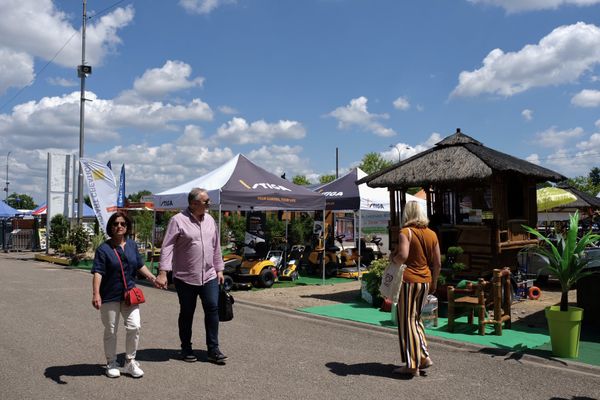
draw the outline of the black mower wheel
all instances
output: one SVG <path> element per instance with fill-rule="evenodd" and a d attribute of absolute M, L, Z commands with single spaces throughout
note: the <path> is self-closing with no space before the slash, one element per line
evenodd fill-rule
<path fill-rule="evenodd" d="M 332 262 L 330 262 L 325 265 L 325 273 L 326 277 L 333 277 L 337 275 L 337 271 L 338 267 L 336 263 Z"/>
<path fill-rule="evenodd" d="M 262 270 L 257 280 L 258 286 L 266 288 L 270 288 L 274 283 L 275 277 L 273 273 L 270 269 L 267 268 Z"/>
<path fill-rule="evenodd" d="M 295 272 L 292 272 L 290 276 L 292 281 L 294 281 L 298 279 L 300 278 L 298 277 L 300 277 L 298 272 L 297 271 L 293 271 Z"/>
<path fill-rule="evenodd" d="M 231 276 L 227 275 L 224 275 L 224 281 L 223 286 L 225 291 L 231 291 L 234 285 L 234 282 Z"/>

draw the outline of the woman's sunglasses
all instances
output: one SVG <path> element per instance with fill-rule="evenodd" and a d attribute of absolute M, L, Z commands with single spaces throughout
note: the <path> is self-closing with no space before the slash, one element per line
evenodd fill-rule
<path fill-rule="evenodd" d="M 127 227 L 127 223 L 125 222 L 120 222 L 116 221 L 118 222 L 113 222 L 112 226 L 116 227 L 119 226 Z"/>

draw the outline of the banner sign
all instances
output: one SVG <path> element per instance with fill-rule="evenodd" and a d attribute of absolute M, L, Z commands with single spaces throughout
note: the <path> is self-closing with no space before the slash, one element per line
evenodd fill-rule
<path fill-rule="evenodd" d="M 123 163 L 120 174 L 119 187 L 117 202 L 117 207 L 121 208 L 125 207 L 125 185 L 126 181 L 125 180 L 125 166 Z"/>
<path fill-rule="evenodd" d="M 81 158 L 80 161 L 88 188 L 90 199 L 100 227 L 105 234 L 107 234 L 106 229 L 107 222 L 110 217 L 117 209 L 116 201 L 117 197 L 117 187 L 115 178 L 112 172 L 106 164 L 91 159 Z"/>

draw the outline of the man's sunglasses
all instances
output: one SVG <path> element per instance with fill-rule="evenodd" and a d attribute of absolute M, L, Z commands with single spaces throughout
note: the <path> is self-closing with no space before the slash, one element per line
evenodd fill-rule
<path fill-rule="evenodd" d="M 210 199 L 208 199 L 204 201 L 199 200 L 195 200 L 194 203 L 201 204 L 206 205 L 204 206 L 209 206 L 211 204 Z"/>

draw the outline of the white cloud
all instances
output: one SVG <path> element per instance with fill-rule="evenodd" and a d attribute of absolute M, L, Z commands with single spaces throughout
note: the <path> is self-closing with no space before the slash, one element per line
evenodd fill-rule
<path fill-rule="evenodd" d="M 581 91 L 571 98 L 571 104 L 581 107 L 596 107 L 600 106 L 600 91 L 586 89 Z"/>
<path fill-rule="evenodd" d="M 189 80 L 192 70 L 190 65 L 180 61 L 169 60 L 160 68 L 155 68 L 145 71 L 143 75 L 135 80 L 133 86 L 136 93 L 145 98 L 158 98 L 163 97 L 167 94 L 172 92 L 195 87 L 201 87 L 204 81 L 204 77 L 199 77 Z"/>
<path fill-rule="evenodd" d="M 405 97 L 398 97 L 393 103 L 394 108 L 404 111 L 409 109 L 410 108 L 410 104 L 407 98 Z"/>
<path fill-rule="evenodd" d="M 459 75 L 459 83 L 453 91 L 451 96 L 476 96 L 487 93 L 505 96 L 511 96 L 535 87 L 540 87 L 563 84 L 575 81 L 584 73 L 591 70 L 596 64 L 600 63 L 600 28 L 594 25 L 579 22 L 572 25 L 558 27 L 545 37 L 536 45 L 527 45 L 517 52 L 506 53 L 500 49 L 494 49 L 484 58 L 482 68 L 472 71 L 462 71 Z"/>
<path fill-rule="evenodd" d="M 348 129 L 355 126 L 361 129 L 372 133 L 378 136 L 387 137 L 396 135 L 395 131 L 382 125 L 375 120 L 380 119 L 386 119 L 390 117 L 386 114 L 373 114 L 368 112 L 367 105 L 368 99 L 363 96 L 358 98 L 352 99 L 349 104 L 343 107 L 339 107 L 327 115 L 334 117 L 338 120 L 338 129 Z"/>
<path fill-rule="evenodd" d="M 60 149 L 70 150 L 78 146 L 79 128 L 79 92 L 74 92 L 58 97 L 45 97 L 37 101 L 31 101 L 15 106 L 10 114 L 0 114 L 0 136 L 13 146 L 18 146 L 27 149 L 54 147 Z M 212 111 L 207 104 L 196 98 L 185 105 L 164 104 L 159 102 L 132 104 L 117 103 L 111 100 L 100 99 L 92 92 L 86 92 L 86 98 L 92 101 L 86 103 L 86 125 L 85 130 L 86 140 L 97 142 L 115 140 L 119 138 L 119 130 L 127 128 L 142 129 L 147 132 L 171 130 L 176 130 L 174 123 L 191 120 L 207 121 L 212 119 Z"/>
<path fill-rule="evenodd" d="M 257 165 L 278 176 L 286 172 L 286 178 L 291 181 L 292 177 L 298 175 L 308 175 L 313 172 L 306 167 L 310 165 L 310 161 L 299 156 L 302 151 L 302 146 L 293 146 L 285 145 L 281 146 L 275 145 L 264 146 L 248 153 L 248 158 L 254 161 Z"/>
<path fill-rule="evenodd" d="M 219 106 L 218 109 L 221 113 L 228 115 L 234 115 L 240 113 L 234 108 L 229 106 L 223 105 L 225 106 Z"/>
<path fill-rule="evenodd" d="M 381 155 L 384 159 L 394 162 L 398 162 L 399 159 L 402 160 L 409 158 L 430 148 L 443 139 L 439 133 L 433 132 L 425 142 L 412 146 L 402 142 L 392 145 L 394 147 L 390 147 L 390 150 L 382 152 Z"/>
<path fill-rule="evenodd" d="M 466 0 L 472 3 L 496 6 L 503 8 L 509 13 L 550 9 L 556 9 L 562 6 L 589 6 L 600 3 L 600 0 Z"/>
<path fill-rule="evenodd" d="M 521 113 L 522 117 L 527 121 L 531 121 L 533 118 L 533 111 L 529 109 L 524 109 Z"/>
<path fill-rule="evenodd" d="M 55 86 L 66 87 L 73 87 L 79 85 L 80 83 L 74 80 L 62 78 L 60 77 L 52 77 L 47 79 L 48 83 Z"/>
<path fill-rule="evenodd" d="M 172 143 L 167 143 L 156 146 L 151 146 L 145 143 L 126 146 L 118 146 L 94 156 L 97 160 L 104 161 L 110 160 L 115 164 L 125 163 L 126 168 L 128 191 L 133 192 L 145 189 L 157 193 L 179 185 L 207 173 L 228 161 L 234 156 L 230 148 L 218 148 L 210 149 L 197 140 L 196 132 L 187 131 Z"/>
<path fill-rule="evenodd" d="M 29 55 L 22 52 L 18 52 L 8 48 L 4 47 L 3 48 L 0 43 L 0 97 L 9 87 L 24 87 L 34 80 L 33 58 Z"/>
<path fill-rule="evenodd" d="M 0 4 L 0 46 L 28 54 L 31 57 L 37 57 L 47 60 L 53 59 L 54 63 L 69 68 L 81 63 L 81 39 L 79 26 L 73 27 L 69 21 L 68 15 L 56 8 L 52 0 L 23 1 L 19 0 L 2 0 Z M 118 30 L 126 26 L 133 20 L 134 10 L 131 5 L 124 8 L 117 8 L 97 19 L 89 19 L 86 31 L 86 61 L 91 65 L 101 65 L 103 60 L 121 41 L 117 34 Z"/>
<path fill-rule="evenodd" d="M 258 143 L 268 143 L 277 139 L 301 139 L 305 137 L 306 133 L 302 124 L 296 121 L 285 120 L 281 120 L 275 123 L 268 123 L 263 120 L 256 121 L 249 124 L 244 118 L 235 117 L 228 122 L 220 126 L 214 139 L 220 141 L 239 144 Z"/>
<path fill-rule="evenodd" d="M 600 119 L 599 119 L 595 122 L 595 126 L 598 128 L 600 128 Z"/>
<path fill-rule="evenodd" d="M 561 131 L 556 130 L 556 127 L 552 127 L 544 131 L 536 134 L 536 139 L 535 143 L 540 146 L 554 148 L 561 148 L 565 146 L 568 141 L 581 136 L 584 132 L 582 128 L 578 127 Z"/>
<path fill-rule="evenodd" d="M 534 153 L 525 158 L 526 160 L 527 161 L 540 166 L 541 162 L 538 154 Z"/>
<path fill-rule="evenodd" d="M 217 8 L 223 5 L 227 4 L 231 4 L 237 2 L 234 0 L 180 0 L 179 3 L 185 10 L 193 14 L 208 14 Z"/>
<path fill-rule="evenodd" d="M 600 150 L 600 133 L 593 133 L 588 140 L 577 143 L 576 146 L 577 148 L 585 151 L 588 150 Z"/>
<path fill-rule="evenodd" d="M 580 152 L 572 153 L 566 149 L 559 149 L 554 153 L 547 156 L 546 159 L 545 166 L 557 171 L 566 176 L 571 177 L 586 175 L 590 170 L 592 168 L 598 165 L 599 155 L 600 154 L 598 150 L 588 150 Z"/>

